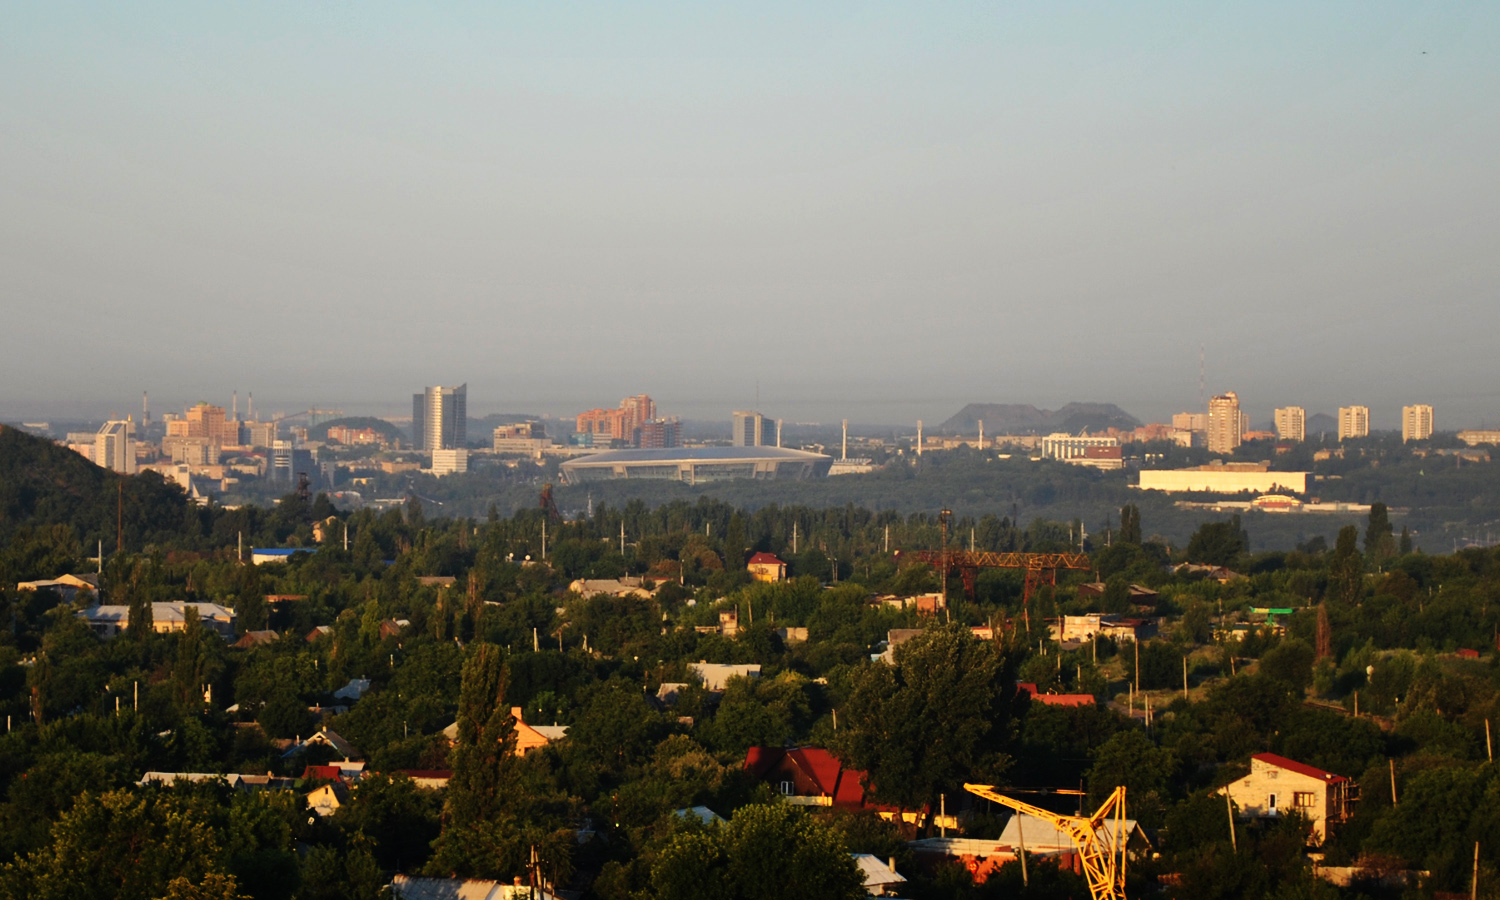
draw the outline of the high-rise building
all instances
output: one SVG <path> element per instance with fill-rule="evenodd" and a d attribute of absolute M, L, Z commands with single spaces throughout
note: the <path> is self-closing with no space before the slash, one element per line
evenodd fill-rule
<path fill-rule="evenodd" d="M 1364 406 L 1339 407 L 1338 416 L 1338 434 L 1339 440 L 1368 437 L 1369 433 L 1369 408 Z"/>
<path fill-rule="evenodd" d="M 1240 445 L 1243 432 L 1243 420 L 1237 394 L 1231 391 L 1211 398 L 1209 402 L 1207 447 L 1210 452 L 1219 453 L 1230 453 Z"/>
<path fill-rule="evenodd" d="M 763 446 L 764 418 L 761 413 L 753 411 L 733 411 L 732 416 L 732 431 L 731 440 L 732 446 L 741 447 L 756 447 Z"/>
<path fill-rule="evenodd" d="M 1431 438 L 1433 431 L 1433 407 L 1429 405 L 1412 405 L 1403 407 L 1402 414 L 1403 430 L 1403 441 L 1426 440 Z"/>
<path fill-rule="evenodd" d="M 413 394 L 413 414 L 412 437 L 414 449 L 426 451 L 467 448 L 466 383 L 455 387 L 427 387 L 423 393 Z"/>
<path fill-rule="evenodd" d="M 657 419 L 641 423 L 633 432 L 633 444 L 640 449 L 659 449 L 681 447 L 681 428 L 679 419 Z"/>
<path fill-rule="evenodd" d="M 593 445 L 597 446 L 606 441 L 632 442 L 636 431 L 642 424 L 657 419 L 655 403 L 649 395 L 642 394 L 622 399 L 618 409 L 598 408 L 579 414 L 576 423 L 576 432 L 590 436 Z"/>
<path fill-rule="evenodd" d="M 211 442 L 220 446 L 239 444 L 239 421 L 226 417 L 224 408 L 201 402 L 186 411 L 187 434 L 184 436 L 206 438 Z"/>
<path fill-rule="evenodd" d="M 1300 442 L 1305 441 L 1305 426 L 1306 416 L 1304 408 L 1296 406 L 1277 408 L 1274 413 L 1275 429 L 1279 439 L 1283 441 Z"/>
<path fill-rule="evenodd" d="M 1172 425 L 1175 430 L 1207 433 L 1208 428 L 1208 415 L 1204 413 L 1195 413 L 1184 412 L 1173 415 Z"/>
<path fill-rule="evenodd" d="M 128 420 L 111 420 L 101 427 L 95 436 L 94 449 L 92 460 L 98 465 L 122 474 L 132 474 L 136 473 L 135 456 L 134 424 Z"/>

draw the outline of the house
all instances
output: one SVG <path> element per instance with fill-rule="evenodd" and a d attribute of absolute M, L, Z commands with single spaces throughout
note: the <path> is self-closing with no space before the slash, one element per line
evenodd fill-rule
<path fill-rule="evenodd" d="M 237 791 L 244 792 L 252 790 L 281 789 L 289 789 L 293 787 L 294 779 L 263 775 L 169 772 L 147 771 L 136 784 L 143 787 L 154 784 L 169 787 L 179 782 L 190 783 L 198 783 L 222 781 Z"/>
<path fill-rule="evenodd" d="M 1218 581 L 1222 584 L 1226 584 L 1232 581 L 1245 579 L 1244 575 L 1234 572 L 1226 567 L 1191 563 L 1182 563 L 1172 568 L 1173 573 L 1179 575 L 1197 575 Z"/>
<path fill-rule="evenodd" d="M 691 670 L 698 676 L 707 690 L 716 693 L 722 693 L 730 677 L 759 678 L 762 668 L 760 664 L 712 664 L 701 661 L 690 665 Z"/>
<path fill-rule="evenodd" d="M 887 863 L 870 854 L 853 853 L 853 857 L 863 876 L 863 882 L 867 895 L 879 897 L 894 897 L 907 879 L 895 871 L 895 860 L 893 856 Z"/>
<path fill-rule="evenodd" d="M 440 589 L 453 587 L 456 583 L 456 577 L 450 576 L 417 576 L 418 585 L 441 588 Z"/>
<path fill-rule="evenodd" d="M 1153 618 L 1121 618 L 1113 621 L 1101 623 L 1100 635 L 1111 638 L 1117 642 L 1124 641 L 1142 642 L 1157 636 L 1159 632 L 1157 620 Z"/>
<path fill-rule="evenodd" d="M 1049 627 L 1054 639 L 1061 643 L 1087 642 L 1096 635 L 1120 641 L 1146 640 L 1157 635 L 1158 629 L 1155 618 L 1124 618 L 1115 614 L 1101 613 L 1090 613 L 1084 615 L 1060 617 L 1060 623 Z"/>
<path fill-rule="evenodd" d="M 756 552 L 746 564 L 746 569 L 754 580 L 760 582 L 777 582 L 787 579 L 787 564 L 773 554 L 762 552 Z"/>
<path fill-rule="evenodd" d="M 808 639 L 808 631 L 807 627 L 782 627 L 774 631 L 784 644 L 788 645 L 806 643 Z"/>
<path fill-rule="evenodd" d="M 364 773 L 365 762 L 359 761 L 345 761 L 322 765 L 313 765 L 305 766 L 301 778 L 305 780 L 312 780 L 335 781 L 343 783 L 353 783 L 359 781 Z"/>
<path fill-rule="evenodd" d="M 326 636 L 331 636 L 334 630 L 332 626 L 326 625 L 319 625 L 310 630 L 304 639 L 310 643 Z"/>
<path fill-rule="evenodd" d="M 637 577 L 623 577 L 618 579 L 579 579 L 570 583 L 569 590 L 586 599 L 601 595 L 613 597 L 634 597 L 642 599 L 650 599 L 654 593 L 645 587 L 644 579 Z"/>
<path fill-rule="evenodd" d="M 662 682 L 656 694 L 656 699 L 661 708 L 667 708 L 676 704 L 679 692 L 687 688 L 688 684 L 684 683 Z"/>
<path fill-rule="evenodd" d="M 193 607 L 202 625 L 227 639 L 233 637 L 235 629 L 235 611 L 214 603 L 172 601 L 151 603 L 152 630 L 159 633 L 179 632 L 185 628 L 186 608 Z M 76 615 L 86 621 L 94 632 L 104 638 L 112 638 L 128 628 L 130 607 L 123 605 L 96 605 L 80 611 Z"/>
<path fill-rule="evenodd" d="M 391 772 L 391 776 L 403 775 L 410 779 L 418 788 L 437 790 L 445 788 L 452 776 L 452 770 L 432 770 L 404 769 Z"/>
<path fill-rule="evenodd" d="M 338 809 L 349 801 L 349 792 L 347 786 L 340 782 L 334 782 L 325 785 L 307 794 L 306 797 L 310 811 L 320 817 L 330 816 L 336 813 Z"/>
<path fill-rule="evenodd" d="M 399 636 L 405 628 L 410 624 L 409 620 L 403 619 L 387 619 L 382 621 L 379 630 L 380 639 L 390 638 Z"/>
<path fill-rule="evenodd" d="M 1304 816 L 1312 823 L 1311 843 L 1322 844 L 1331 829 L 1346 821 L 1357 798 L 1357 785 L 1348 779 L 1275 754 L 1259 753 L 1250 758 L 1251 769 L 1249 774 L 1227 785 L 1222 789 L 1237 806 L 1243 818 L 1276 818 L 1293 811 Z"/>
<path fill-rule="evenodd" d="M 1018 690 L 1027 694 L 1032 701 L 1051 706 L 1067 706 L 1072 707 L 1096 705 L 1096 698 L 1090 694 L 1049 694 L 1039 693 L 1035 684 L 1018 682 L 1017 686 Z"/>
<path fill-rule="evenodd" d="M 726 637 L 733 638 L 737 636 L 739 630 L 738 609 L 720 610 L 718 616 L 719 620 L 718 633 Z"/>
<path fill-rule="evenodd" d="M 523 723 L 522 707 L 511 707 L 511 714 L 513 718 L 517 741 L 515 753 L 521 755 L 530 750 L 545 746 L 566 736 L 568 726 L 553 725 L 549 726 L 534 726 Z"/>
<path fill-rule="evenodd" d="M 1075 846 L 1070 835 L 1058 829 L 1048 820 L 1017 812 L 1010 818 L 1002 832 L 999 843 L 1018 848 L 1024 845 L 1027 852 L 1044 854 L 1074 851 Z M 1130 856 L 1138 858 L 1153 849 L 1144 832 L 1135 820 L 1126 819 L 1118 825 L 1113 819 L 1104 821 L 1096 832 L 1096 838 L 1106 847 L 1123 844 Z"/>
<path fill-rule="evenodd" d="M 358 701 L 364 694 L 370 690 L 372 683 L 368 678 L 354 678 L 332 695 L 336 698 L 352 701 Z"/>
<path fill-rule="evenodd" d="M 1148 607 L 1155 607 L 1159 599 L 1159 593 L 1142 585 L 1132 584 L 1127 587 L 1127 596 L 1130 603 L 1137 606 Z M 1092 582 L 1078 585 L 1077 590 L 1077 596 L 1081 599 L 1098 599 L 1104 597 L 1107 585 L 1103 582 Z"/>
<path fill-rule="evenodd" d="M 238 649 L 245 649 L 272 644 L 279 639 L 280 635 L 275 630 L 260 630 L 256 631 L 248 631 L 237 641 L 232 646 Z"/>
<path fill-rule="evenodd" d="M 65 574 L 55 579 L 20 582 L 16 585 L 18 591 L 28 591 L 49 590 L 55 592 L 64 603 L 71 603 L 75 601 L 77 594 L 81 591 L 87 594 L 97 594 L 99 590 L 99 576 L 95 574 L 80 576 Z"/>
<path fill-rule="evenodd" d="M 273 563 L 286 564 L 296 553 L 312 553 L 312 549 L 304 548 L 252 548 L 250 556 L 252 564 L 259 565 Z"/>
<path fill-rule="evenodd" d="M 841 761 L 828 750 L 816 747 L 780 748 L 752 746 L 747 752 L 744 768 L 758 779 L 767 783 L 788 803 L 807 806 L 836 806 L 847 809 L 865 809 L 864 772 L 846 768 Z"/>
<path fill-rule="evenodd" d="M 341 756 L 346 760 L 360 755 L 357 749 L 331 729 L 323 728 L 307 739 L 293 744 L 289 750 L 284 754 L 284 758 L 295 755 L 315 746 L 326 746 L 332 748 L 337 755 Z"/>
<path fill-rule="evenodd" d="M 520 884 L 519 878 L 512 884 L 483 879 L 470 879 L 418 877 L 396 874 L 390 884 L 389 893 L 393 900 L 551 900 L 555 895 L 543 889 Z"/>
<path fill-rule="evenodd" d="M 694 807 L 675 810 L 672 814 L 678 819 L 694 819 L 705 825 L 721 824 L 727 821 L 706 806 L 696 806 Z"/>

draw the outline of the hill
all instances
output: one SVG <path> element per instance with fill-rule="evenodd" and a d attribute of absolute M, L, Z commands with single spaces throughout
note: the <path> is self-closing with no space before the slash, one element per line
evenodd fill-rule
<path fill-rule="evenodd" d="M 102 539 L 107 553 L 111 551 L 117 535 L 117 513 L 123 521 L 126 545 L 135 547 L 201 528 L 201 513 L 176 485 L 168 484 L 154 473 L 125 477 L 97 466 L 71 450 L 8 426 L 0 425 L 0 543 L 11 541 L 23 528 L 59 525 L 71 527 L 86 547 Z"/>
<path fill-rule="evenodd" d="M 1129 429 L 1138 428 L 1141 422 L 1113 404 L 1073 402 L 1055 411 L 1039 409 L 1029 404 L 969 404 L 937 428 L 939 433 L 972 434 L 978 431 L 978 421 L 984 421 L 986 434 L 1047 434 L 1055 432 L 1076 433 L 1084 429 L 1096 431 L 1111 427 Z"/>
<path fill-rule="evenodd" d="M 389 441 L 409 442 L 409 436 L 399 427 L 383 419 L 372 417 L 345 417 L 324 422 L 308 429 L 309 440 L 326 441 L 329 428 L 344 427 L 354 429 L 371 429 L 381 434 Z"/>

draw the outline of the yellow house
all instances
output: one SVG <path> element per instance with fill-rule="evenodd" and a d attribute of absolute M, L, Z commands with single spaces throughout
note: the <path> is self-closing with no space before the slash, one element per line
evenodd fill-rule
<path fill-rule="evenodd" d="M 1251 818 L 1274 818 L 1293 813 L 1306 817 L 1312 825 L 1311 843 L 1320 844 L 1327 838 L 1330 828 L 1348 819 L 1349 805 L 1357 795 L 1357 787 L 1348 779 L 1275 754 L 1262 753 L 1251 756 L 1251 773 L 1223 787 L 1238 808 L 1240 816 Z"/>
<path fill-rule="evenodd" d="M 747 562 L 747 569 L 754 580 L 762 582 L 776 582 L 787 579 L 787 565 L 773 554 L 758 552 Z"/>

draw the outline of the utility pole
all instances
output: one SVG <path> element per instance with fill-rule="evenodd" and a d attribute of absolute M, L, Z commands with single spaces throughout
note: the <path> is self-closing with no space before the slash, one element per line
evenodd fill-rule
<path fill-rule="evenodd" d="M 1183 695 L 1185 700 L 1188 700 L 1189 692 L 1187 656 L 1183 656 Z"/>
<path fill-rule="evenodd" d="M 117 484 L 118 492 L 117 515 L 117 546 L 116 550 L 117 554 L 123 552 L 123 478 Z"/>
<path fill-rule="evenodd" d="M 1226 810 L 1228 818 L 1229 828 L 1231 839 L 1232 849 L 1237 855 L 1237 838 L 1232 803 L 1230 797 L 1226 789 L 1225 796 Z"/>
<path fill-rule="evenodd" d="M 1388 759 L 1390 776 L 1390 783 L 1392 795 L 1392 805 L 1394 808 L 1397 804 L 1397 792 L 1396 777 L 1394 771 L 1394 758 Z"/>

